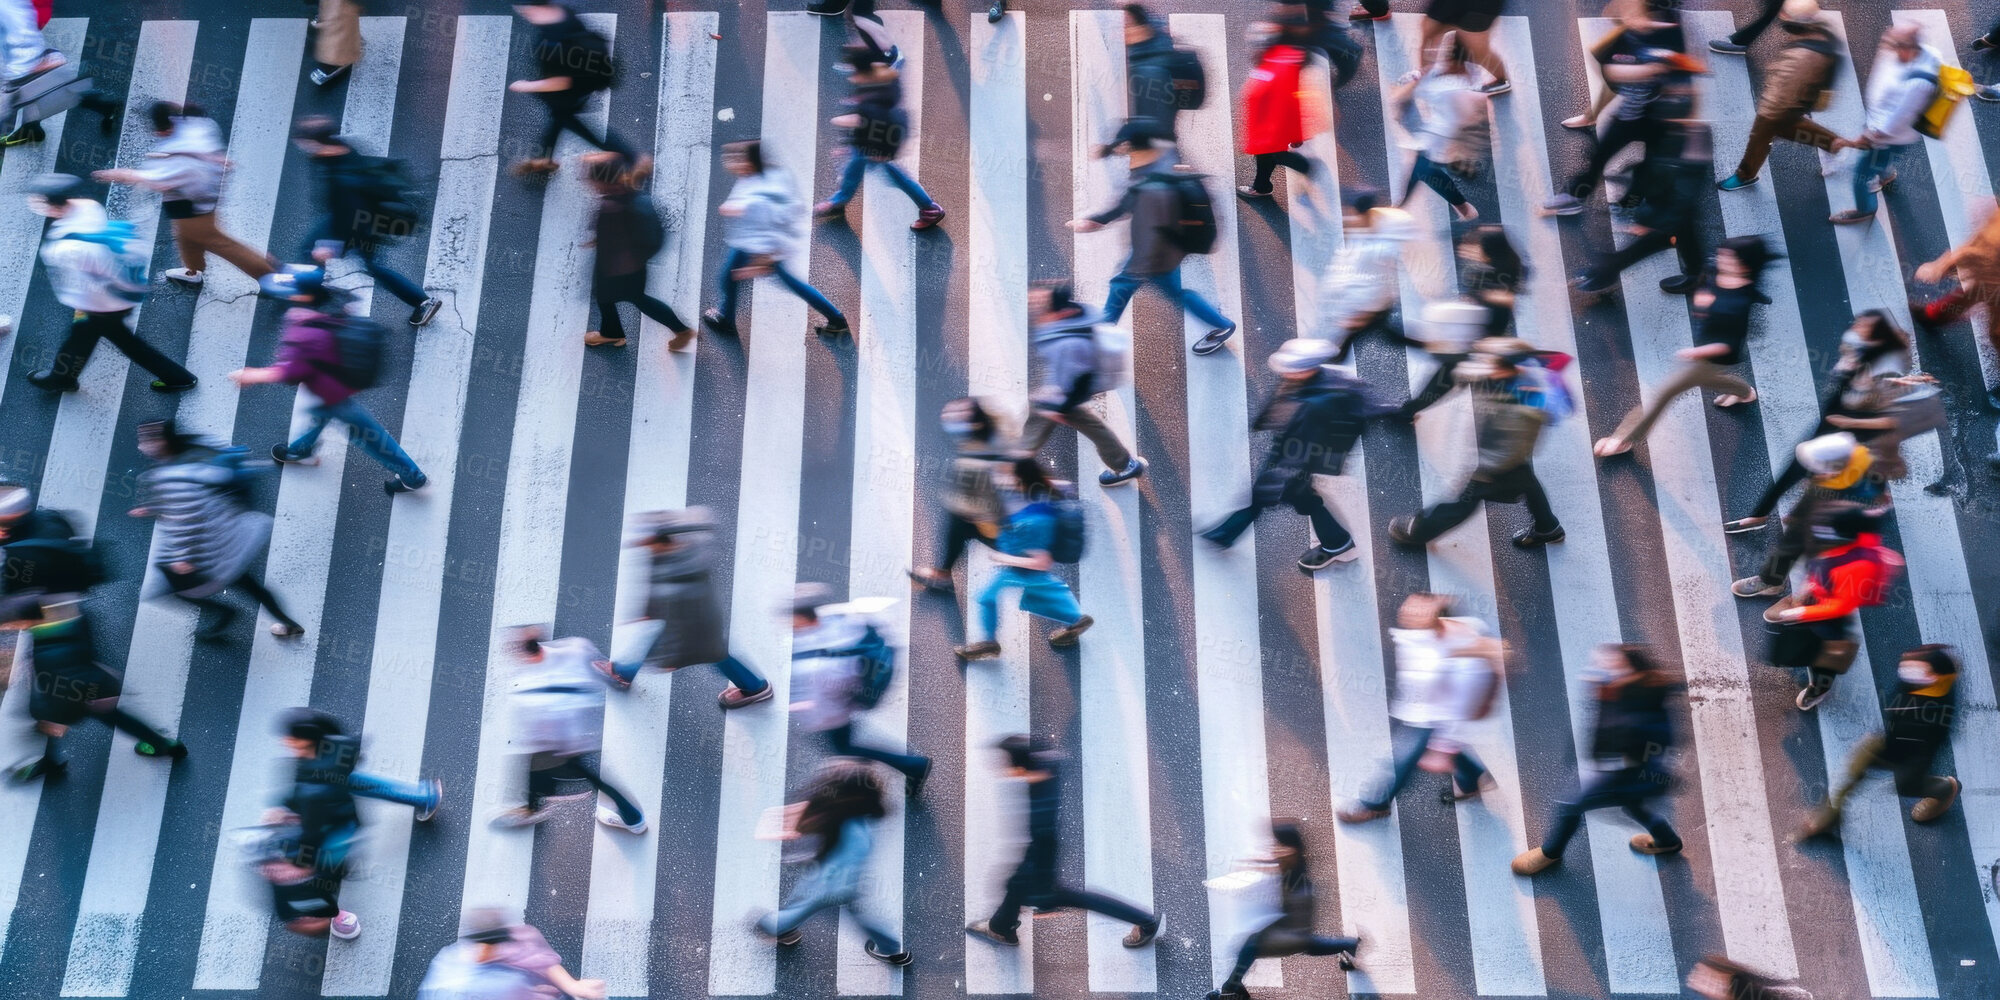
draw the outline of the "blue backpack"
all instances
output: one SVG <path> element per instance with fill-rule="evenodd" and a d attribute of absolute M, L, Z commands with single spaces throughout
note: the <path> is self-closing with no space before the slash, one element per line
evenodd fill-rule
<path fill-rule="evenodd" d="M 853 695 L 854 706 L 863 709 L 871 709 L 877 706 L 894 677 L 896 662 L 896 650 L 872 623 L 866 627 L 863 636 L 852 646 L 838 648 L 794 650 L 793 660 L 821 657 L 853 657 L 856 661 L 856 688 Z"/>
<path fill-rule="evenodd" d="M 1072 564 L 1079 562 L 1085 551 L 1085 518 L 1082 504 L 1073 496 L 1059 494 L 1048 500 L 1037 501 L 1023 508 L 1016 516 L 1023 516 L 1033 513 L 1049 516 L 1053 521 L 1054 527 L 1048 550 L 1051 558 L 1057 563 Z"/>

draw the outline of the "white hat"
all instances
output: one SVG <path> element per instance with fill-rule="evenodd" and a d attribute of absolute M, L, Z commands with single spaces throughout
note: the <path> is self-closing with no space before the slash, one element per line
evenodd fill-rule
<path fill-rule="evenodd" d="M 1282 375 L 1299 373 L 1315 369 L 1332 361 L 1339 351 L 1331 340 L 1316 338 L 1294 338 L 1283 343 L 1269 358 L 1267 364 L 1274 373 Z"/>
<path fill-rule="evenodd" d="M 31 511 L 33 506 L 33 493 L 28 487 L 11 483 L 0 483 L 0 521 L 10 521 L 25 515 Z"/>
<path fill-rule="evenodd" d="M 1846 468 L 1859 445 L 1858 439 L 1850 432 L 1842 431 L 1807 440 L 1796 446 L 1795 453 L 1797 460 L 1812 475 L 1828 475 Z"/>

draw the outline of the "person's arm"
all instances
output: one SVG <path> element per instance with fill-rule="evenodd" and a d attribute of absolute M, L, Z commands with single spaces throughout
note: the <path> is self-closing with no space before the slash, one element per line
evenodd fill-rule
<path fill-rule="evenodd" d="M 1678 349 L 1676 356 L 1686 360 L 1694 360 L 1725 355 L 1731 350 L 1727 344 L 1713 343 Z"/>
<path fill-rule="evenodd" d="M 1127 186 L 1119 201 L 1110 208 L 1080 220 L 1074 220 L 1068 225 L 1072 230 L 1080 232 L 1093 231 L 1132 213 L 1139 195 L 1138 189 L 1139 185 L 1135 182 Z"/>
<path fill-rule="evenodd" d="M 573 82 L 572 77 L 560 76 L 534 80 L 525 80 L 515 81 L 509 84 L 509 90 L 518 93 L 537 93 L 565 91 L 571 89 Z"/>
<path fill-rule="evenodd" d="M 1788 609 L 1779 613 L 1777 617 L 1791 623 L 1809 623 L 1840 619 L 1855 612 L 1873 595 L 1873 591 L 1878 585 L 1878 575 L 1871 566 L 1865 564 L 1842 567 L 1832 573 L 1832 588 L 1830 592 L 1822 592 L 1816 603 Z"/>
<path fill-rule="evenodd" d="M 1906 76 L 1896 95 L 1894 109 L 1889 115 L 1883 128 L 1879 130 L 1867 129 L 1863 137 L 1877 144 L 1888 142 L 1889 137 L 1911 127 L 1930 104 L 1935 84 L 1914 76 Z"/>
<path fill-rule="evenodd" d="M 1053 559 L 1046 550 L 1034 550 L 1024 556 L 1016 556 L 999 553 L 990 553 L 992 561 L 1006 566 L 1046 572 L 1053 564 Z"/>
<path fill-rule="evenodd" d="M 607 994 L 606 983 L 601 979 L 579 979 L 572 976 L 559 963 L 543 969 L 543 973 L 551 984 L 567 996 L 579 1000 L 604 1000 Z"/>
<path fill-rule="evenodd" d="M 239 386 L 274 383 L 285 381 L 285 369 L 277 366 L 260 367 L 239 369 L 229 374 L 230 380 Z"/>

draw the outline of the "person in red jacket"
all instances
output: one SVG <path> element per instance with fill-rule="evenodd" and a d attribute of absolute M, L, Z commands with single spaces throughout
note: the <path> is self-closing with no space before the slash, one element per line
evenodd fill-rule
<path fill-rule="evenodd" d="M 1265 26 L 1275 34 L 1246 81 L 1242 96 L 1243 152 L 1255 158 L 1256 174 L 1251 184 L 1237 189 L 1244 198 L 1268 198 L 1273 194 L 1272 175 L 1282 165 L 1310 178 L 1311 163 L 1294 148 L 1331 126 L 1323 93 L 1315 89 L 1307 93 L 1300 76 L 1312 37 L 1310 24 L 1293 17 Z"/>
<path fill-rule="evenodd" d="M 1857 610 L 1882 604 L 1903 563 L 1902 556 L 1882 543 L 1879 516 L 1862 509 L 1851 509 L 1834 516 L 1828 526 L 1833 542 L 1808 560 L 1804 586 L 1766 611 L 1765 620 L 1778 625 L 1809 629 L 1820 641 L 1818 654 L 1808 663 L 1809 681 L 1795 701 L 1801 711 L 1813 709 L 1829 695 L 1834 678 L 1850 665 L 1857 650 Z"/>

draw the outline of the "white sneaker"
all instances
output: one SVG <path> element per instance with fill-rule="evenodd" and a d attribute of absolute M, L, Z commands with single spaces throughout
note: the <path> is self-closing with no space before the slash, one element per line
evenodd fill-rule
<path fill-rule="evenodd" d="M 341 910 L 331 922 L 330 929 L 331 936 L 339 940 L 348 941 L 356 939 L 362 930 L 358 916 L 350 911 Z"/>
<path fill-rule="evenodd" d="M 205 272 L 191 270 L 183 267 L 169 269 L 162 273 L 165 280 L 192 287 L 197 287 L 203 284 L 205 277 Z"/>
<path fill-rule="evenodd" d="M 629 824 L 625 823 L 617 810 L 609 806 L 600 806 L 596 813 L 597 822 L 612 828 L 622 830 L 634 834 L 644 834 L 649 828 L 649 822 L 643 817 L 635 824 Z"/>
<path fill-rule="evenodd" d="M 0 314 L 0 337 L 4 337 L 10 335 L 13 330 L 14 322 L 12 317 L 4 314 Z"/>

